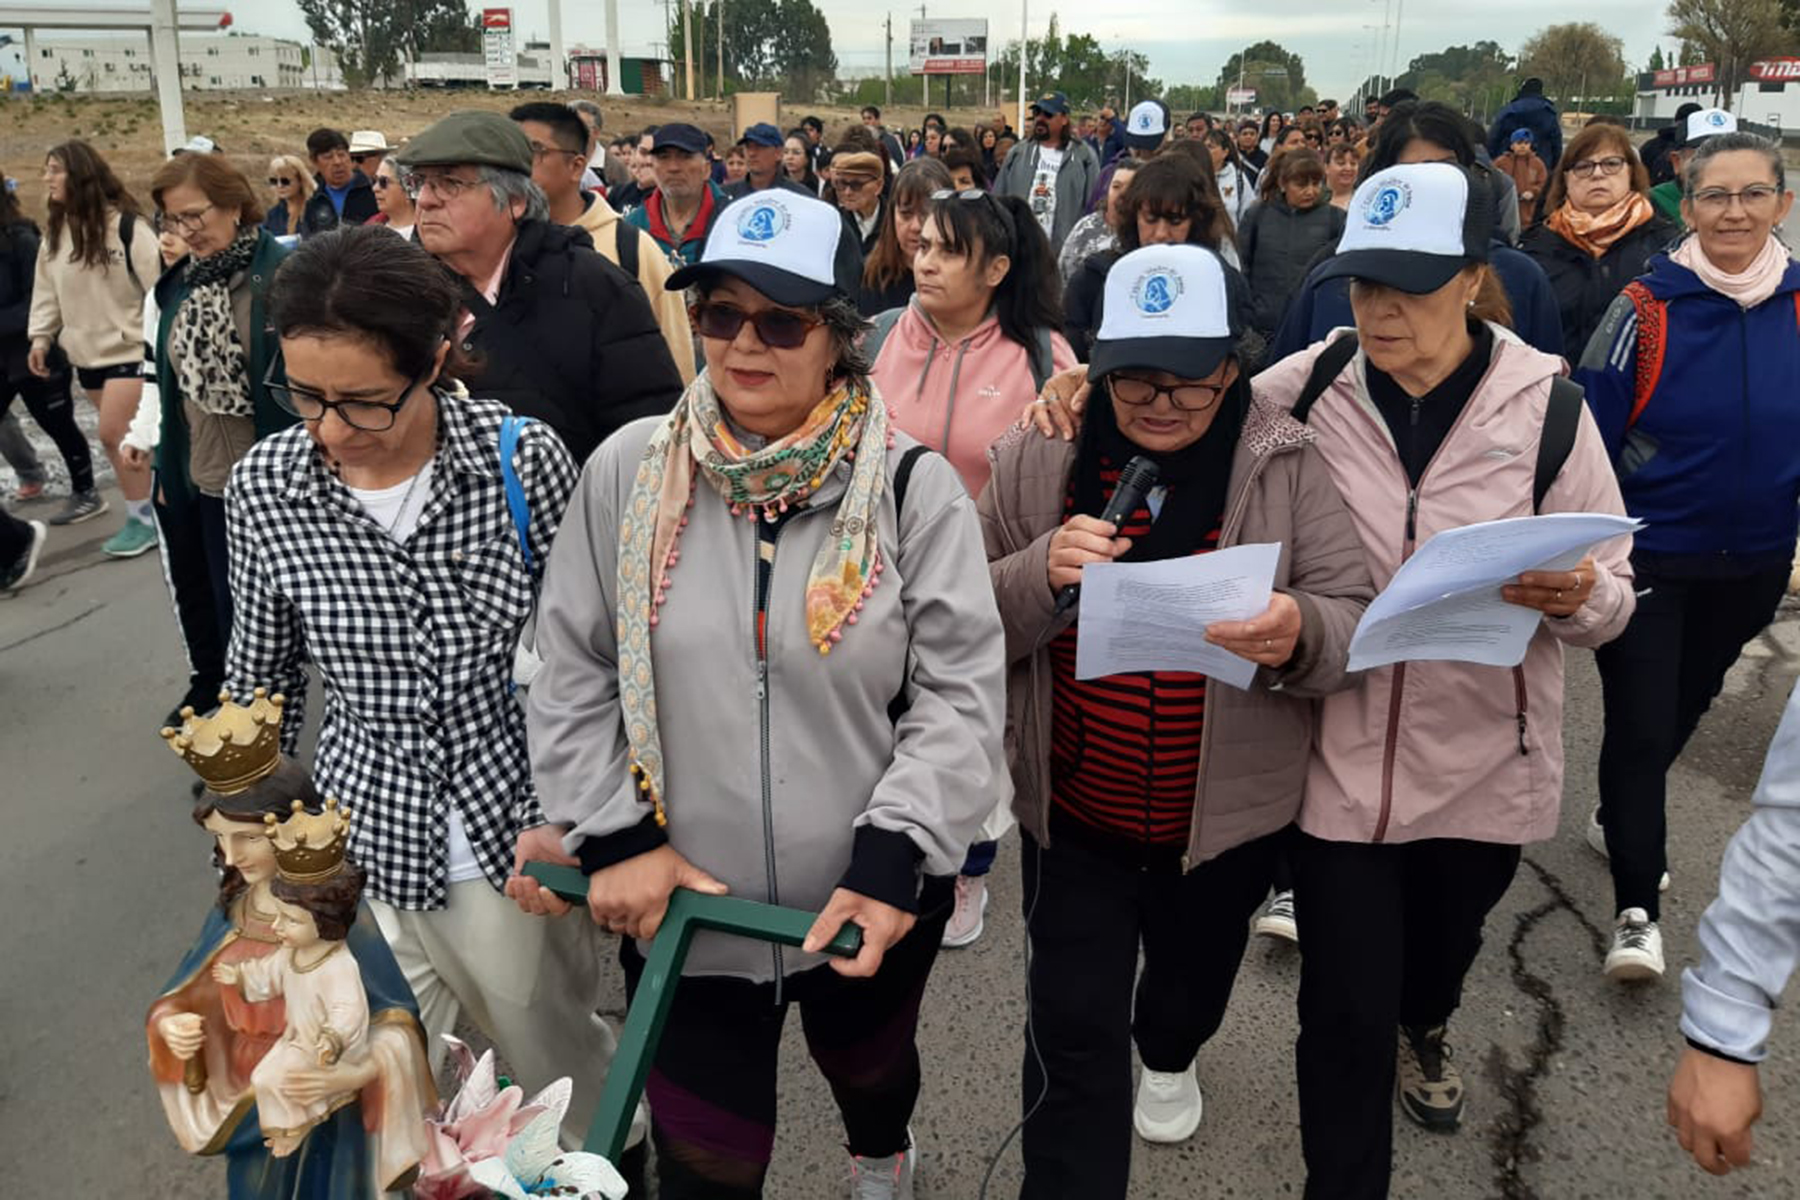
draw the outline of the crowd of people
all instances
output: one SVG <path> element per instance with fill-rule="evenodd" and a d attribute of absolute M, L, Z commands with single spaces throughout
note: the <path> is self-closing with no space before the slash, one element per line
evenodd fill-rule
<path fill-rule="evenodd" d="M 351 837 L 372 910 L 435 1043 L 465 1014 L 528 1079 L 577 1073 L 564 1134 L 578 1139 L 594 1110 L 615 1037 L 593 1010 L 610 948 L 633 992 L 674 889 L 744 896 L 819 914 L 799 952 L 701 932 L 686 963 L 628 1155 L 667 1198 L 760 1196 L 773 1147 L 779 1033 L 790 1005 L 842 1115 L 853 1197 L 911 1196 L 920 1148 L 908 1123 L 930 1072 L 915 1037 L 937 955 L 983 937 L 997 858 L 1018 854 L 1029 959 L 1020 1104 L 1025 1198 L 1125 1196 L 1133 1141 L 1183 1142 L 1202 1121 L 1196 1053 L 1221 1025 L 1248 939 L 1262 933 L 1303 945 L 1295 1054 L 1308 1198 L 1374 1199 L 1389 1192 L 1395 1112 L 1437 1131 L 1460 1127 L 1469 1087 L 1449 1040 L 1464 981 L 1527 845 L 1555 836 L 1563 798 L 1564 648 L 1596 651 L 1605 734 L 1588 840 L 1613 871 L 1608 980 L 1660 980 L 1668 770 L 1789 585 L 1800 497 L 1800 275 L 1776 229 L 1792 205 L 1780 150 L 1717 110 L 1694 110 L 1644 145 L 1603 119 L 1570 133 L 1533 79 L 1490 126 L 1398 90 L 1351 116 L 1332 101 L 1257 121 L 1174 115 L 1157 99 L 1083 118 L 1054 90 L 1030 104 L 1030 123 L 888 129 L 873 106 L 852 126 L 750 124 L 730 146 L 684 122 L 604 140 L 592 102 L 452 113 L 404 142 L 323 128 L 267 164 L 266 187 L 210 144 L 170 156 L 139 201 L 90 144 L 71 138 L 46 153 L 44 230 L 0 191 L 0 351 L 8 387 L 66 460 L 72 494 L 47 522 L 0 512 L 0 589 L 28 583 L 50 531 L 106 512 L 74 408 L 79 384 L 127 508 L 106 555 L 159 551 L 190 676 L 165 725 L 260 689 L 285 696 L 283 748 L 296 750 L 314 676 L 324 695 L 313 781 L 359 814 Z M 1746 1164 L 1770 1014 L 1795 963 L 1794 708 L 1683 977 L 1685 1054 L 1670 1093 L 1670 1121 L 1705 1170 Z M 1568 568 L 1526 572 L 1502 591 L 1538 623 L 1516 667 L 1427 660 L 1350 672 L 1348 643 L 1367 604 L 1433 534 L 1483 521 L 1556 512 L 1631 515 L 1644 523 Z M 1267 542 L 1281 547 L 1267 611 L 1205 628 L 1207 641 L 1255 665 L 1248 688 L 1170 669 L 1086 678 L 1076 664 L 1084 566 L 1172 559 Z M 585 917 L 521 873 L 530 860 L 578 866 L 590 880 Z M 1129 469 L 1149 461 L 1158 485 L 1106 517 Z M 846 921 L 863 931 L 854 959 L 818 953 Z M 27 461 L 9 509 L 45 498 Z"/>

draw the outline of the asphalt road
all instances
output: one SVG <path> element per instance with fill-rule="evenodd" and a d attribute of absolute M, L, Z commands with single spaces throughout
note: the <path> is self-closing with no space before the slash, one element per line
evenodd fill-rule
<path fill-rule="evenodd" d="M 188 1159 L 173 1144 L 146 1076 L 142 1023 L 145 1010 L 202 921 L 212 893 L 205 836 L 189 822 L 188 773 L 155 732 L 182 689 L 183 665 L 155 556 L 117 564 L 96 552 L 117 516 L 53 534 L 39 582 L 0 604 L 0 973 L 0 1161 L 9 1164 L 5 1194 L 162 1199 L 223 1194 L 220 1163 Z M 1432 1136 L 1398 1121 L 1395 1197 L 1681 1200 L 1698 1197 L 1793 1197 L 1800 1139 L 1795 1030 L 1781 1027 L 1765 1079 L 1768 1109 L 1753 1168 L 1717 1182 L 1686 1163 L 1663 1123 L 1663 1088 L 1679 1047 L 1676 982 L 1627 991 L 1606 983 L 1598 971 L 1611 900 L 1604 868 L 1579 837 L 1592 801 L 1599 704 L 1590 658 L 1570 654 L 1569 779 L 1562 833 L 1530 851 L 1516 883 L 1494 918 L 1451 1035 L 1471 1088 L 1468 1126 L 1457 1136 Z M 943 1200 L 971 1200 L 1017 1114 L 1023 995 L 1016 840 L 1008 842 L 996 873 L 987 935 L 973 948 L 944 954 L 927 998 L 922 1039 L 928 1077 L 915 1126 L 927 1159 L 918 1194 Z M 1225 1028 L 1199 1057 L 1208 1117 L 1193 1141 L 1177 1148 L 1138 1146 L 1132 1195 L 1140 1198 L 1256 1198 L 1298 1195 L 1301 1177 L 1291 1052 L 1298 958 L 1282 946 L 1252 945 Z M 1671 809 L 1673 890 L 1665 901 L 1664 926 L 1672 968 L 1693 958 L 1693 924 L 1713 891 L 1721 848 L 1739 822 L 1800 657 L 1800 622 L 1788 615 L 1744 660 L 1674 777 Z M 790 1029 L 772 1197 L 837 1196 L 844 1165 L 837 1122 L 826 1092 Z M 1017 1194 L 1017 1149 L 1000 1159 L 992 1195 Z"/>

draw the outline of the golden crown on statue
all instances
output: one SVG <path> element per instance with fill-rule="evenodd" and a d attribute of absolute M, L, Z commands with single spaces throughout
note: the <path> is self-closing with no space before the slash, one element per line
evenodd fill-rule
<path fill-rule="evenodd" d="M 351 812 L 334 798 L 328 797 L 321 812 L 316 814 L 307 813 L 303 802 L 297 799 L 291 803 L 291 816 L 279 821 L 274 813 L 264 814 L 265 829 L 272 844 L 279 875 L 288 882 L 306 884 L 324 882 L 337 874 L 344 866 Z"/>
<path fill-rule="evenodd" d="M 256 688 L 251 705 L 241 706 L 232 701 L 229 692 L 220 692 L 220 706 L 211 716 L 197 716 L 191 706 L 181 709 L 182 728 L 162 728 L 161 735 L 215 794 L 223 796 L 241 793 L 271 774 L 281 762 L 280 731 L 285 698 L 278 694 L 271 697 L 264 688 Z"/>

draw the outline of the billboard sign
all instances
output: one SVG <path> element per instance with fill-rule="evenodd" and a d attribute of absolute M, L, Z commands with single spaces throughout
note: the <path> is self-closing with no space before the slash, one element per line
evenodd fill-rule
<path fill-rule="evenodd" d="M 486 80 L 490 88 L 515 88 L 518 82 L 513 32 L 513 11 L 509 8 L 484 8 L 482 12 L 483 48 Z"/>
<path fill-rule="evenodd" d="M 1258 93 L 1252 88 L 1234 88 L 1227 89 L 1226 100 L 1228 106 L 1240 108 L 1255 105 Z"/>
<path fill-rule="evenodd" d="M 1707 63 L 1691 66 L 1674 68 L 1654 72 L 1654 86 L 1658 88 L 1667 88 L 1690 85 L 1715 83 L 1716 79 L 1716 64 Z"/>
<path fill-rule="evenodd" d="M 988 23 L 986 19 L 953 19 L 949 20 L 915 20 L 911 22 L 909 73 L 916 75 L 983 74 L 988 67 Z"/>
<path fill-rule="evenodd" d="M 1781 83 L 1800 80 L 1800 58 L 1788 57 L 1778 57 L 1755 62 L 1748 69 L 1749 77 L 1760 82 Z"/>

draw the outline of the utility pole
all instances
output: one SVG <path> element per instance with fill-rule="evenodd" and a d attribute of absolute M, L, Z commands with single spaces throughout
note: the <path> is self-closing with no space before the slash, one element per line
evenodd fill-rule
<path fill-rule="evenodd" d="M 717 31 L 717 82 L 718 97 L 722 102 L 725 98 L 724 45 L 724 21 L 723 0 L 716 0 L 715 11 L 715 23 Z"/>
<path fill-rule="evenodd" d="M 178 18 L 175 0 L 152 0 L 150 37 L 166 152 L 171 153 L 187 141 L 183 103 L 178 31 Z M 34 69 L 28 46 L 27 73 Z"/>
<path fill-rule="evenodd" d="M 692 0 L 683 0 L 684 26 L 684 52 L 686 92 L 689 100 L 696 99 L 695 86 L 693 52 L 694 45 L 693 36 Z"/>
<path fill-rule="evenodd" d="M 1030 0 L 1021 0 L 1021 30 L 1019 60 L 1019 84 L 1017 101 L 1018 129 L 1021 133 L 1026 129 L 1027 99 L 1027 67 L 1029 20 L 1028 13 Z"/>
<path fill-rule="evenodd" d="M 550 87 L 554 90 L 564 90 L 570 86 L 562 25 L 561 0 L 548 0 L 548 13 L 550 56 Z"/>
<path fill-rule="evenodd" d="M 886 44 L 886 65 L 884 107 L 891 107 L 893 98 L 892 93 L 893 68 L 892 59 L 893 40 L 891 11 L 887 14 L 885 22 Z"/>
<path fill-rule="evenodd" d="M 621 60 L 621 46 L 618 30 L 618 0 L 605 0 L 605 17 L 607 48 L 607 84 L 605 90 L 608 95 L 623 95 L 621 80 L 622 69 Z"/>
<path fill-rule="evenodd" d="M 921 75 L 922 97 L 922 105 L 927 111 L 930 107 L 929 88 L 929 73 L 925 73 Z M 926 6 L 921 3 L 919 10 L 921 22 L 926 18 Z"/>

